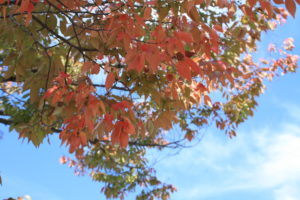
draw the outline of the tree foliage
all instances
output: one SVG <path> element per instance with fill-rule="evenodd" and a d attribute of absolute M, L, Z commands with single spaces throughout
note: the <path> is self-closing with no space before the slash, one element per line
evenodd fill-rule
<path fill-rule="evenodd" d="M 257 45 L 262 33 L 275 28 L 287 19 L 288 13 L 295 17 L 297 0 L 244 0 L 240 1 L 226 0 L 182 0 L 176 1 L 158 0 L 0 0 L 1 9 L 0 24 L 0 48 L 1 52 L 0 83 L 0 116 L 0 122 L 10 126 L 10 130 L 16 130 L 21 138 L 28 139 L 37 147 L 51 134 L 58 134 L 61 140 L 75 156 L 74 160 L 64 157 L 60 158 L 62 163 L 69 163 L 79 174 L 88 172 L 94 180 L 104 183 L 102 190 L 107 198 L 118 198 L 123 199 L 128 192 L 138 191 L 136 199 L 168 199 L 175 188 L 158 180 L 153 169 L 147 165 L 146 153 L 148 149 L 178 148 L 183 147 L 188 141 L 192 141 L 205 126 L 212 124 L 230 136 L 235 136 L 237 126 L 251 116 L 257 104 L 256 99 L 264 90 L 264 80 L 282 74 L 295 71 L 298 57 L 289 53 L 294 47 L 292 38 L 285 40 L 282 48 L 271 45 L 272 59 L 255 61 L 250 55 L 257 50 Z M 173 128 L 180 129 L 179 133 L 171 132 Z"/>

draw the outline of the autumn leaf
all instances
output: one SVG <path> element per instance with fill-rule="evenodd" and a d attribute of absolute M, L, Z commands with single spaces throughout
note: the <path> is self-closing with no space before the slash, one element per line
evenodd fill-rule
<path fill-rule="evenodd" d="M 257 2 L 257 0 L 248 0 L 248 2 L 250 6 L 250 7 L 254 7 Z"/>
<path fill-rule="evenodd" d="M 190 67 L 184 62 L 183 61 L 179 61 L 176 65 L 176 68 L 180 76 L 181 76 L 189 81 L 191 81 L 191 74 Z"/>
<path fill-rule="evenodd" d="M 290 14 L 294 17 L 295 17 L 296 9 L 296 5 L 294 1 L 295 0 L 285 0 L 285 5 Z"/>
<path fill-rule="evenodd" d="M 191 34 L 192 33 L 186 32 L 185 32 L 179 31 L 181 32 L 176 32 L 175 34 L 177 38 L 178 36 L 178 39 L 185 41 L 187 43 L 192 43 L 194 40 Z"/>
<path fill-rule="evenodd" d="M 277 4 L 284 4 L 285 3 L 284 0 L 272 0 Z"/>
<path fill-rule="evenodd" d="M 112 145 L 114 145 L 120 143 L 120 137 L 122 133 L 122 122 L 118 121 L 120 122 L 118 122 L 115 124 L 114 129 L 112 133 L 111 138 Z"/>
<path fill-rule="evenodd" d="M 120 144 L 121 148 L 126 148 L 128 144 L 129 137 L 127 132 L 122 132 L 120 135 Z"/>
<path fill-rule="evenodd" d="M 221 25 L 217 24 L 216 25 L 215 24 L 213 28 L 215 29 L 215 30 L 219 32 L 223 32 L 223 29 Z"/>
<path fill-rule="evenodd" d="M 186 133 L 185 137 L 188 141 L 192 141 L 194 137 L 195 136 L 191 133 L 190 132 Z"/>
<path fill-rule="evenodd" d="M 132 124 L 128 118 L 124 117 L 124 123 L 125 121 L 124 128 L 124 132 L 128 133 L 129 134 L 135 134 L 136 133 L 134 125 Z"/>
<path fill-rule="evenodd" d="M 82 132 L 79 133 L 80 140 L 82 145 L 85 146 L 87 145 L 87 138 L 86 133 Z"/>
<path fill-rule="evenodd" d="M 105 84 L 106 90 L 108 90 L 112 87 L 116 80 L 115 79 L 115 73 L 113 72 L 111 72 L 107 75 Z"/>
<path fill-rule="evenodd" d="M 212 103 L 210 97 L 208 95 L 204 95 L 204 103 L 209 106 L 212 107 Z"/>
<path fill-rule="evenodd" d="M 149 19 L 151 16 L 152 8 L 151 7 L 147 7 L 144 12 L 144 17 L 145 19 Z"/>

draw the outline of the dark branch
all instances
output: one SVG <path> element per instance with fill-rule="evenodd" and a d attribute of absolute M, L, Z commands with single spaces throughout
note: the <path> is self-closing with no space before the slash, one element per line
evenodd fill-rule
<path fill-rule="evenodd" d="M 150 147 L 167 148 L 172 148 L 185 147 L 179 143 L 183 141 L 184 140 L 179 140 L 177 141 L 176 141 L 164 144 L 154 143 L 150 143 L 135 141 L 129 141 L 128 144 L 130 146 L 137 146 Z M 92 144 L 103 143 L 108 144 L 111 142 L 107 140 L 101 140 L 95 139 L 93 140 L 89 140 L 89 143 Z"/>
<path fill-rule="evenodd" d="M 5 125 L 11 125 L 12 123 L 12 121 L 8 119 L 0 118 L 0 123 L 4 124 Z"/>
<path fill-rule="evenodd" d="M 16 82 L 16 77 L 14 76 L 11 77 L 6 79 L 2 79 L 2 81 L 0 78 L 0 83 L 10 82 L 8 81 Z M 122 91 L 128 91 L 126 92 L 130 91 L 130 89 L 123 87 L 113 86 L 112 89 L 114 89 Z M 103 84 L 92 84 L 92 86 L 96 87 L 100 87 L 105 88 L 105 85 Z M 75 84 L 71 84 L 74 85 L 76 86 L 78 84 L 73 83 Z"/>
<path fill-rule="evenodd" d="M 61 40 L 65 43 L 69 45 L 69 46 L 74 48 L 80 51 L 80 52 L 85 51 L 98 51 L 97 49 L 93 48 L 81 48 L 77 46 L 72 43 L 67 39 L 58 34 L 59 33 L 54 32 L 54 31 L 35 16 L 33 14 L 32 18 L 39 24 L 44 28 L 48 30 L 49 32 L 57 38 Z"/>
<path fill-rule="evenodd" d="M 0 77 L 0 83 L 11 82 L 9 81 L 14 82 L 16 82 L 16 76 L 12 76 L 6 79 L 1 79 L 4 77 Z"/>

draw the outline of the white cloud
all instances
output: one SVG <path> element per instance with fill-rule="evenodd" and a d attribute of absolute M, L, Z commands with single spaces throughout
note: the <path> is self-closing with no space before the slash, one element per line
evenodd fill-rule
<path fill-rule="evenodd" d="M 293 185 L 287 185 L 280 187 L 281 188 L 275 190 L 274 193 L 274 199 L 277 200 L 298 200 L 300 199 L 300 195 L 299 186 L 298 187 Z"/>
<path fill-rule="evenodd" d="M 280 129 L 268 128 L 261 130 L 254 130 L 247 133 L 239 133 L 238 137 L 232 140 L 224 139 L 217 135 L 207 135 L 197 147 L 185 150 L 178 155 L 167 159 L 161 162 L 159 171 L 163 171 L 162 177 L 178 186 L 179 191 L 176 197 L 190 199 L 199 199 L 207 197 L 212 197 L 217 194 L 239 191 L 267 190 L 274 195 L 274 199 L 289 200 L 300 199 L 294 191 L 300 191 L 300 126 L 293 124 L 283 124 Z"/>

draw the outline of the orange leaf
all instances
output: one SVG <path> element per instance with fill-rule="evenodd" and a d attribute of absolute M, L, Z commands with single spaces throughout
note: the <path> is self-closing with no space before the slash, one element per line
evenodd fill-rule
<path fill-rule="evenodd" d="M 294 17 L 295 17 L 296 9 L 296 5 L 294 1 L 295 0 L 286 0 L 285 3 L 285 5 L 290 14 Z"/>
<path fill-rule="evenodd" d="M 185 133 L 185 137 L 188 141 L 192 141 L 192 140 L 194 137 L 195 136 L 191 133 L 187 133 L 186 135 Z"/>
<path fill-rule="evenodd" d="M 204 98 L 204 103 L 209 106 L 212 107 L 212 103 L 210 97 L 207 95 L 205 95 Z"/>
<path fill-rule="evenodd" d="M 115 82 L 115 74 L 112 72 L 110 72 L 107 76 L 105 84 L 106 89 L 108 90 L 112 87 Z"/>
<path fill-rule="evenodd" d="M 80 132 L 79 135 L 81 144 L 84 146 L 88 145 L 87 144 L 87 140 L 86 133 L 82 132 Z"/>

